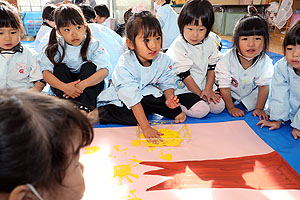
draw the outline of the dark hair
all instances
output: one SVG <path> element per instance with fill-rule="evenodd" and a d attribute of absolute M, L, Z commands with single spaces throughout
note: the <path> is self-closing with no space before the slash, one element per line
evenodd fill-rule
<path fill-rule="evenodd" d="M 89 5 L 85 4 L 79 4 L 79 6 L 81 9 L 87 22 L 89 23 L 93 22 L 91 21 L 96 18 L 96 13 L 93 7 Z"/>
<path fill-rule="evenodd" d="M 19 14 L 16 8 L 10 4 L 1 2 L 0 7 L 0 28 L 7 27 L 9 27 L 20 30 L 22 36 L 24 34 L 24 30 L 23 23 Z"/>
<path fill-rule="evenodd" d="M 110 13 L 108 7 L 104 4 L 99 4 L 101 5 L 96 5 L 94 8 L 95 11 L 97 15 L 99 15 L 101 17 L 106 17 L 106 18 L 110 17 Z"/>
<path fill-rule="evenodd" d="M 124 20 L 124 23 L 127 23 L 128 19 L 133 15 L 132 10 L 132 8 L 130 8 L 124 12 L 124 17 L 123 15 Z"/>
<path fill-rule="evenodd" d="M 234 28 L 233 33 L 233 46 L 239 50 L 239 38 L 242 36 L 253 36 L 255 35 L 264 37 L 264 43 L 263 52 L 265 53 L 268 48 L 269 44 L 269 29 L 267 21 L 263 18 L 254 12 L 246 15 L 239 19 Z"/>
<path fill-rule="evenodd" d="M 209 1 L 205 0 L 188 0 L 184 5 L 179 15 L 178 20 L 178 24 L 181 35 L 184 37 L 183 31 L 185 26 L 188 25 L 192 24 L 194 25 L 198 25 L 200 19 L 201 21 L 203 26 L 207 29 L 205 37 L 206 38 L 209 34 L 211 30 L 214 23 L 214 13 L 212 4 Z"/>
<path fill-rule="evenodd" d="M 157 18 L 149 11 L 143 11 L 139 13 L 136 13 L 131 16 L 126 24 L 125 29 L 126 36 L 133 44 L 135 48 L 136 46 L 135 39 L 137 35 L 138 35 L 140 31 L 143 31 L 144 38 L 146 38 L 150 36 L 154 36 L 158 35 L 162 37 L 162 32 L 160 24 Z M 149 48 L 146 43 L 144 44 Z"/>
<path fill-rule="evenodd" d="M 83 13 L 80 8 L 76 5 L 72 4 L 63 4 L 61 5 L 55 9 L 54 14 L 54 19 L 56 26 L 57 29 L 71 25 L 84 25 L 86 28 L 86 37 L 82 46 L 81 49 L 80 53 L 83 61 L 87 61 L 87 52 L 90 40 L 91 40 L 91 31 L 86 22 Z M 51 62 L 55 65 L 62 62 L 63 59 L 65 55 L 65 50 L 63 46 L 57 41 L 56 33 L 56 29 L 54 28 L 53 28 L 50 34 L 48 45 L 45 51 L 47 56 Z M 60 57 L 58 62 L 56 62 L 55 57 L 58 51 L 58 45 L 60 45 L 63 50 L 63 51 L 62 55 L 59 55 Z"/>
<path fill-rule="evenodd" d="M 48 4 L 43 8 L 42 17 L 44 19 L 45 21 L 45 19 L 50 21 L 54 21 L 54 16 L 53 18 L 54 14 L 54 10 L 56 9 L 56 5 L 52 4 Z"/>
<path fill-rule="evenodd" d="M 298 21 L 294 23 L 292 27 L 291 26 L 287 33 L 284 39 L 283 44 L 284 54 L 286 54 L 286 47 L 289 45 L 300 45 L 300 20 L 298 20 Z"/>
<path fill-rule="evenodd" d="M 40 93 L 35 93 L 24 90 L 10 89 L 0 90 L 0 173 L 0 192 L 11 192 L 16 186 L 29 183 L 38 188 L 55 189 L 58 185 L 63 186 L 63 180 L 66 175 L 66 170 L 76 155 L 78 155 L 81 148 L 87 146 L 92 142 L 94 134 L 93 129 L 85 116 L 68 101 L 44 94 Z M 79 146 L 74 146 L 74 138 L 79 138 Z M 71 151 L 70 155 L 70 147 L 72 147 Z"/>

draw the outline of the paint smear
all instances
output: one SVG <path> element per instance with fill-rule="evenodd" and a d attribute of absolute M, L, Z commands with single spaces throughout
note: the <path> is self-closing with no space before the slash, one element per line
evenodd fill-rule
<path fill-rule="evenodd" d="M 128 195 L 128 196 L 130 199 L 127 200 L 143 200 L 141 199 L 136 197 L 136 195 L 134 194 L 136 191 L 136 189 L 128 191 L 134 196 L 134 198 L 130 198 L 132 196 Z"/>
<path fill-rule="evenodd" d="M 166 153 L 168 154 L 161 153 L 160 156 L 160 158 L 165 159 L 163 160 L 171 161 L 173 157 L 171 153 Z"/>
<path fill-rule="evenodd" d="M 128 150 L 128 148 L 122 149 L 123 150 L 119 149 L 119 145 L 115 145 L 114 147 L 116 151 L 120 151 L 119 152 L 123 151 Z"/>
<path fill-rule="evenodd" d="M 130 176 L 137 179 L 140 177 L 136 174 L 134 174 L 131 172 L 132 170 L 131 164 L 126 164 L 128 165 L 124 165 L 114 166 L 114 177 L 119 177 L 120 184 L 122 184 L 123 178 L 126 178 L 130 183 L 134 183 L 133 182 L 130 178 Z"/>
<path fill-rule="evenodd" d="M 147 146 L 154 147 L 171 146 L 180 146 L 183 140 L 183 138 L 181 138 L 180 133 L 176 131 L 164 128 L 160 128 L 162 129 L 158 129 L 158 132 L 165 134 L 160 137 L 164 140 L 162 141 L 159 140 L 157 144 L 152 143 L 147 141 L 143 134 L 141 134 L 141 138 L 142 144 L 146 145 Z"/>
<path fill-rule="evenodd" d="M 92 154 L 98 151 L 100 148 L 96 146 L 91 146 L 84 148 L 85 152 L 85 154 Z"/>

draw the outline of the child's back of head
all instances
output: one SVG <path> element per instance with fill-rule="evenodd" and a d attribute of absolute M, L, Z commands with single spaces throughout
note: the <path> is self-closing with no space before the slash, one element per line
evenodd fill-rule
<path fill-rule="evenodd" d="M 55 21 L 54 20 L 54 16 L 53 18 L 54 14 L 54 10 L 56 9 L 56 6 L 52 4 L 47 4 L 43 9 L 42 16 L 43 20 Z"/>
<path fill-rule="evenodd" d="M 79 6 L 81 9 L 87 22 L 90 23 L 92 23 L 96 17 L 96 13 L 94 9 L 94 8 L 89 5 L 85 4 L 80 4 Z"/>
<path fill-rule="evenodd" d="M 64 100 L 42 94 L 10 89 L 11 90 L 0 90 L 0 167 L 0 195 L 5 193 L 12 194 L 18 186 L 22 186 L 30 191 L 36 189 L 41 196 L 45 199 L 81 199 L 84 189 L 84 184 L 81 169 L 73 168 L 70 174 L 70 167 L 78 166 L 79 152 L 80 148 L 90 144 L 93 138 L 93 130 L 85 116 L 70 103 Z M 79 184 L 75 189 L 74 184 Z M 74 181 L 70 184 L 70 180 Z"/>
<path fill-rule="evenodd" d="M 94 8 L 95 11 L 97 15 L 99 15 L 101 17 L 106 17 L 106 18 L 110 17 L 110 13 L 108 7 L 104 4 L 99 4 L 101 5 L 96 5 Z"/>

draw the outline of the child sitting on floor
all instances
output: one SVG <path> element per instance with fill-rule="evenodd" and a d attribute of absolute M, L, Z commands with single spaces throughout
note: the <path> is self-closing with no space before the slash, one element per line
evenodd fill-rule
<path fill-rule="evenodd" d="M 101 107 L 94 114 L 99 116 L 100 123 L 106 124 L 111 123 L 130 125 L 135 125 L 139 124 L 143 132 L 144 136 L 156 144 L 160 138 L 161 133 L 151 127 L 147 119 L 148 114 L 156 113 L 168 118 L 175 119 L 176 123 L 185 121 L 186 117 L 179 106 L 177 97 L 174 94 L 175 85 L 174 76 L 172 70 L 172 63 L 171 59 L 160 51 L 162 43 L 162 32 L 159 22 L 151 12 L 147 11 L 143 11 L 132 15 L 126 25 L 126 29 L 127 44 L 130 50 L 126 51 L 120 58 L 112 77 L 112 85 L 100 95 L 100 103 Z"/>
<path fill-rule="evenodd" d="M 245 107 L 247 111 L 253 111 L 253 115 L 267 120 L 268 116 L 264 111 L 265 104 L 269 93 L 269 86 L 274 70 L 272 61 L 266 53 L 269 43 L 269 28 L 267 22 L 257 14 L 255 9 L 255 12 L 244 16 L 236 23 L 233 33 L 233 48 L 222 56 L 216 67 L 216 79 L 218 83 L 222 97 L 225 102 L 228 112 L 234 117 L 240 117 L 244 116 L 244 111 L 236 107 L 235 106 L 234 101 L 240 102 Z"/>
<path fill-rule="evenodd" d="M 272 90 L 269 104 L 270 116 L 270 121 L 262 120 L 256 124 L 262 126 L 260 127 L 268 126 L 270 130 L 272 130 L 280 128 L 282 122 L 285 121 L 291 120 L 292 132 L 293 137 L 296 139 L 300 136 L 300 89 L 299 85 L 300 81 L 300 20 L 288 30 L 283 43 L 284 53 L 285 57 L 284 57 L 275 64 L 275 72 L 273 77 L 271 86 Z"/>
<path fill-rule="evenodd" d="M 85 188 L 82 165 L 79 162 L 79 153 L 80 149 L 90 144 L 93 138 L 93 130 L 85 116 L 80 112 L 69 102 L 48 95 L 13 89 L 0 90 L 0 167 L 0 200 L 27 200 L 31 199 L 48 200 L 52 199 L 79 200 L 82 198 Z"/>
<path fill-rule="evenodd" d="M 29 89 L 33 91 L 41 92 L 45 85 L 42 74 L 40 68 L 37 54 L 26 47 L 20 44 L 21 38 L 24 33 L 24 28 L 18 12 L 16 8 L 9 4 L 2 4 L 1 2 L 0 7 L 0 61 L 1 65 L 0 70 L 0 89 L 7 88 L 20 88 Z"/>

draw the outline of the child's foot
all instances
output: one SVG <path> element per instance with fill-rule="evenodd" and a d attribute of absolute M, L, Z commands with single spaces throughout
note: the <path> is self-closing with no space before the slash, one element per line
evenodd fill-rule
<path fill-rule="evenodd" d="M 175 123 L 180 123 L 185 121 L 186 119 L 186 114 L 183 112 L 180 113 L 180 114 L 175 117 Z"/>
<path fill-rule="evenodd" d="M 99 122 L 99 113 L 97 108 L 87 114 L 87 117 L 89 121 L 91 124 L 91 125 L 96 124 Z"/>

